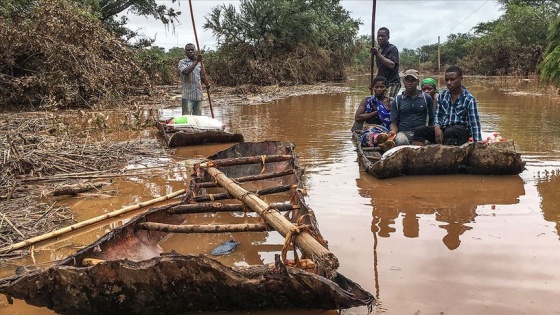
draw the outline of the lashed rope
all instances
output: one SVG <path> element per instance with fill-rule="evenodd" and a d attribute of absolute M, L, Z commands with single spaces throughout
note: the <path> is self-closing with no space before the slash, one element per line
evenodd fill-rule
<path fill-rule="evenodd" d="M 295 243 L 295 239 L 299 233 L 305 232 L 312 236 L 316 240 L 322 245 L 326 248 L 327 244 L 327 241 L 317 234 L 314 230 L 313 226 L 309 224 L 302 224 L 303 219 L 306 217 L 311 216 L 310 214 L 306 214 L 300 217 L 299 217 L 297 221 L 287 234 L 285 240 L 281 255 L 282 261 L 285 264 L 287 264 L 287 252 L 291 243 L 293 249 L 296 266 L 301 267 L 300 264 L 299 256 L 297 252 L 297 247 Z"/>

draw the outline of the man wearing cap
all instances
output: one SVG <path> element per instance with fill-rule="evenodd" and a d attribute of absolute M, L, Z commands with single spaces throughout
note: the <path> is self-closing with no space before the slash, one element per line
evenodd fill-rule
<path fill-rule="evenodd" d="M 376 56 L 376 62 L 378 70 L 377 76 L 382 76 L 386 78 L 389 83 L 388 89 L 388 96 L 394 98 L 400 89 L 401 85 L 399 75 L 399 52 L 396 46 L 389 43 L 390 33 L 386 27 L 381 27 L 377 33 L 377 41 L 380 47 L 379 48 L 373 47 L 371 49 L 372 56 Z"/>
<path fill-rule="evenodd" d="M 419 77 L 418 70 L 410 69 L 404 72 L 404 81 L 405 90 L 392 101 L 391 106 L 391 113 L 390 117 L 391 123 L 391 131 L 397 134 L 394 141 L 397 146 L 410 144 L 413 138 L 415 128 L 422 126 L 432 126 L 434 115 L 433 104 L 433 100 L 429 95 L 418 89 Z"/>
<path fill-rule="evenodd" d="M 434 126 L 424 126 L 417 128 L 414 132 L 414 144 L 420 145 L 424 145 L 426 140 L 432 143 L 451 145 L 461 145 L 469 141 L 470 136 L 476 142 L 481 140 L 481 127 L 476 100 L 472 94 L 462 85 L 463 72 L 458 66 L 452 66 L 447 69 L 445 73 L 445 79 L 447 90 L 443 90 L 438 98 L 438 103 L 436 107 L 434 122 Z"/>

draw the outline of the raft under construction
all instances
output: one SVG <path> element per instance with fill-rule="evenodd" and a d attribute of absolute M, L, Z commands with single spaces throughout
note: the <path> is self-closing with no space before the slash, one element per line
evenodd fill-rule
<path fill-rule="evenodd" d="M 188 192 L 182 201 L 152 209 L 108 233 L 92 244 L 46 269 L 31 271 L 0 280 L 0 292 L 33 305 L 49 308 L 61 314 L 169 314 L 214 311 L 233 311 L 261 309 L 341 309 L 359 306 L 371 306 L 374 300 L 371 294 L 338 272 L 339 263 L 319 231 L 314 213 L 305 203 L 305 190 L 301 181 L 303 170 L 299 167 L 292 143 L 268 141 L 252 143 L 239 143 L 208 158 L 205 162 L 196 164 Z M 202 253 L 183 254 L 163 249 L 160 243 L 171 236 L 180 238 L 180 242 L 194 242 L 198 233 L 262 233 L 264 238 L 278 232 L 283 238 L 282 244 L 272 245 L 274 259 L 260 265 L 229 266 Z M 245 223 L 217 224 L 186 224 L 194 214 L 213 214 L 223 213 L 244 216 Z M 259 251 L 259 244 L 241 244 L 245 251 Z"/>

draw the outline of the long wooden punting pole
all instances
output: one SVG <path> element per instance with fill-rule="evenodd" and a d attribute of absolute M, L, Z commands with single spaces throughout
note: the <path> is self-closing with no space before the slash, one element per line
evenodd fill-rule
<path fill-rule="evenodd" d="M 189 0 L 189 5 L 191 16 L 193 30 L 195 38 L 196 44 L 198 51 L 199 56 L 201 52 L 197 34 L 196 29 L 192 4 L 192 0 Z M 211 117 L 214 118 L 212 103 L 210 95 L 210 89 L 208 85 L 206 85 L 207 94 L 211 113 Z M 203 61 L 201 61 L 201 69 L 204 77 L 207 82 L 208 79 L 206 75 Z"/>
<path fill-rule="evenodd" d="M 372 15 L 371 36 L 371 46 L 374 47 L 375 43 L 376 34 L 375 30 L 375 26 L 376 6 L 376 0 L 373 0 Z M 371 55 L 370 64 L 370 86 L 372 82 L 374 77 L 374 71 L 375 57 L 372 53 Z M 370 91 L 372 95 L 374 94 L 373 89 L 371 85 L 370 90 Z"/>
<path fill-rule="evenodd" d="M 258 197 L 256 194 L 249 192 L 241 187 L 216 168 L 208 166 L 207 171 L 209 175 L 214 177 L 220 186 L 237 199 L 247 204 L 247 206 L 256 212 L 273 228 L 285 237 L 294 230 L 297 230 L 297 227 L 289 221 L 278 211 L 271 211 L 271 206 Z M 300 248 L 302 252 L 312 257 L 317 258 L 320 266 L 329 274 L 337 270 L 339 263 L 335 255 L 328 250 L 307 232 L 302 231 L 298 234 L 294 235 L 294 242 Z"/>
<path fill-rule="evenodd" d="M 39 242 L 65 234 L 76 230 L 80 228 L 100 222 L 104 220 L 118 216 L 131 211 L 135 210 L 163 201 L 170 199 L 185 193 L 186 189 L 182 189 L 173 193 L 157 198 L 131 206 L 126 207 L 106 214 L 101 216 L 95 217 L 55 231 L 31 238 L 27 240 L 4 247 L 0 249 L 0 253 L 7 253 L 19 249 L 30 246 Z"/>

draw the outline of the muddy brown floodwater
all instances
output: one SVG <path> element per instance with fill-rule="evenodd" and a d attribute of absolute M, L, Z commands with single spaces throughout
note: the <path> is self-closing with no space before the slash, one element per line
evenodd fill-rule
<path fill-rule="evenodd" d="M 260 105 L 215 105 L 214 112 L 232 131 L 243 133 L 247 141 L 282 140 L 295 142 L 300 163 L 306 170 L 305 180 L 309 205 L 315 210 L 323 235 L 329 242 L 330 249 L 340 260 L 340 272 L 361 285 L 378 298 L 373 314 L 560 314 L 560 113 L 558 101 L 538 94 L 545 90 L 535 80 L 468 78 L 463 82 L 478 99 L 483 131 L 498 132 L 504 137 L 514 139 L 527 164 L 524 172 L 517 176 L 471 176 L 463 175 L 422 177 L 410 176 L 392 179 L 378 180 L 360 171 L 349 132 L 357 106 L 366 93 L 366 77 L 359 77 L 344 84 L 350 87 L 349 93 L 297 96 Z M 144 178 L 125 178 L 114 181 L 112 188 L 117 191 L 116 196 L 105 199 L 69 199 L 61 201 L 72 208 L 78 221 L 183 188 L 193 163 L 229 145 L 214 145 L 177 149 L 169 159 L 173 167 L 168 174 Z M 122 223 L 122 219 L 84 234 L 73 236 L 36 250 L 35 259 L 39 263 L 61 258 L 96 239 L 111 228 Z M 258 233 L 240 240 L 239 250 L 219 260 L 228 264 L 255 264 L 272 262 L 273 253 L 265 250 L 257 256 L 244 256 L 243 246 L 283 242 L 276 237 Z M 164 244 L 170 248 L 183 247 L 181 252 L 206 252 L 231 236 L 227 235 L 200 235 L 197 242 L 183 244 L 171 238 Z M 48 310 L 28 305 L 21 301 L 9 306 L 1 295 L 0 314 L 55 314 Z M 261 311 L 242 314 L 310 314 L 310 311 Z M 16 264 L 32 264 L 28 258 L 3 269 L 2 276 L 10 274 Z M 346 314 L 367 314 L 366 308 L 347 309 Z M 201 215 L 192 222 L 209 220 Z M 210 220 L 219 221 L 221 216 L 212 216 Z"/>

